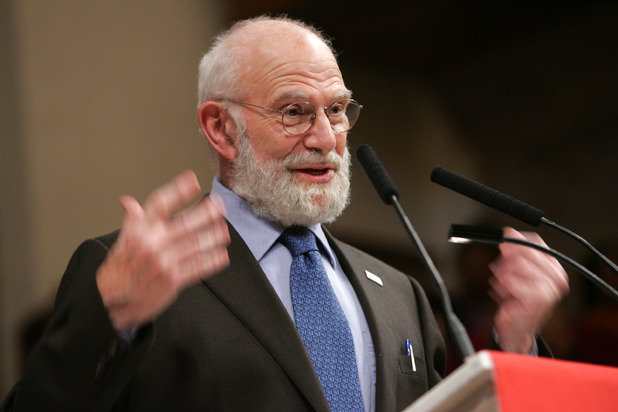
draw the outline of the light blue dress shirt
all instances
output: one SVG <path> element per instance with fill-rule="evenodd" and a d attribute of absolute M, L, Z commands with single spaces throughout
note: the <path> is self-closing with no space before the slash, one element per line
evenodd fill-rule
<path fill-rule="evenodd" d="M 223 200 L 229 222 L 240 235 L 260 265 L 293 321 L 294 317 L 289 280 L 289 272 L 293 258 L 287 248 L 277 241 L 285 227 L 256 216 L 247 202 L 225 187 L 215 177 L 211 192 L 217 195 Z M 375 411 L 376 360 L 372 339 L 364 313 L 352 286 L 343 271 L 323 232 L 320 224 L 309 227 L 317 238 L 325 269 L 334 291 L 349 322 L 353 338 L 365 411 Z"/>

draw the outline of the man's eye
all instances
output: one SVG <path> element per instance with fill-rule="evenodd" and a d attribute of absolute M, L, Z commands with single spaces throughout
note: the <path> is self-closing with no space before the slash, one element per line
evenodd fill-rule
<path fill-rule="evenodd" d="M 342 102 L 338 102 L 329 107 L 329 116 L 338 116 L 344 114 L 346 109 L 345 104 Z"/>
<path fill-rule="evenodd" d="M 294 117 L 302 114 L 302 108 L 298 107 L 289 107 L 285 110 L 285 114 L 288 116 Z"/>
<path fill-rule="evenodd" d="M 284 110 L 284 114 L 287 116 L 292 117 L 303 116 L 311 113 L 311 109 L 306 105 L 302 104 L 292 104 L 287 106 Z"/>

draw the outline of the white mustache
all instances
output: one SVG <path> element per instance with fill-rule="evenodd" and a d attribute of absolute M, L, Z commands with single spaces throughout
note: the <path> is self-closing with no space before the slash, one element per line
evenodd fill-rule
<path fill-rule="evenodd" d="M 333 151 L 326 154 L 315 152 L 304 152 L 306 153 L 289 154 L 284 160 L 283 164 L 285 168 L 291 168 L 306 164 L 313 164 L 317 165 L 328 164 L 333 166 L 337 170 L 342 167 L 344 159 Z"/>

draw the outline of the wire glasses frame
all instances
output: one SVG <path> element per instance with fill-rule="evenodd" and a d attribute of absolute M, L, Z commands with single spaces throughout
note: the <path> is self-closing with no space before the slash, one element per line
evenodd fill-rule
<path fill-rule="evenodd" d="M 337 101 L 329 106 L 321 107 L 316 107 L 308 102 L 298 102 L 287 105 L 280 110 L 270 108 L 250 103 L 225 98 L 221 98 L 217 101 L 226 101 L 237 104 L 250 106 L 280 114 L 283 127 L 286 132 L 291 135 L 300 135 L 306 133 L 313 125 L 317 117 L 317 110 L 323 110 L 329 120 L 331 127 L 335 133 L 343 133 L 349 131 L 355 124 L 359 117 L 360 112 L 363 106 L 352 99 L 345 99 Z"/>

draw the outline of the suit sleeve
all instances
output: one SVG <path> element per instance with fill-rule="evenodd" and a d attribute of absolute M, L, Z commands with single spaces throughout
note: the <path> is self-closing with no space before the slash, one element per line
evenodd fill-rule
<path fill-rule="evenodd" d="M 152 327 L 143 328 L 130 345 L 116 333 L 101 299 L 96 283 L 96 271 L 107 255 L 108 246 L 99 239 L 85 241 L 73 254 L 60 284 L 51 321 L 40 341 L 30 354 L 21 381 L 15 385 L 1 407 L 1 411 L 77 410 L 100 411 L 110 410 L 128 385 L 140 362 L 147 353 L 154 339 Z"/>

